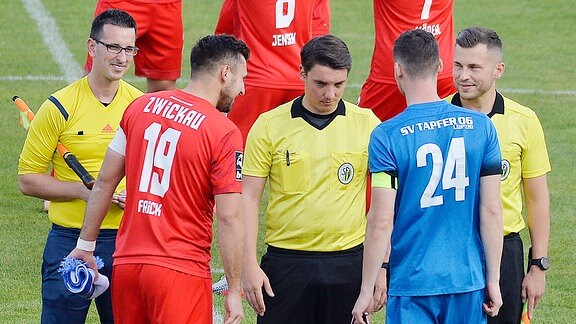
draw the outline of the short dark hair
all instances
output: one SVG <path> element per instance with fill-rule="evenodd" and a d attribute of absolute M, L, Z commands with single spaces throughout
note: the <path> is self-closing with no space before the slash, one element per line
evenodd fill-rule
<path fill-rule="evenodd" d="M 241 40 L 235 38 L 234 36 L 225 34 L 221 34 L 217 35 L 209 35 L 201 38 L 194 46 L 191 51 L 190 58 L 191 73 L 192 75 L 196 72 L 211 72 L 224 62 L 229 61 L 231 69 L 234 71 L 236 64 L 231 64 L 238 60 L 240 55 L 248 60 L 250 55 L 250 51 L 246 44 Z"/>
<path fill-rule="evenodd" d="M 99 40 L 101 36 L 103 30 L 103 26 L 107 24 L 125 28 L 133 28 L 137 33 L 137 26 L 135 21 L 132 16 L 128 13 L 122 10 L 116 9 L 108 9 L 95 17 L 92 23 L 90 34 L 90 38 Z"/>
<path fill-rule="evenodd" d="M 329 67 L 335 69 L 345 69 L 349 72 L 352 66 L 352 59 L 347 45 L 339 38 L 333 35 L 324 35 L 312 39 L 303 46 L 300 53 L 301 63 L 305 72 L 309 72 L 313 66 L 317 64 Z"/>
<path fill-rule="evenodd" d="M 412 29 L 403 33 L 395 40 L 393 50 L 394 60 L 401 64 L 409 77 L 414 77 L 434 75 L 438 74 L 439 59 L 440 61 L 438 44 L 434 36 L 429 32 L 419 29 Z"/>
<path fill-rule="evenodd" d="M 501 60 L 503 53 L 503 47 L 501 39 L 495 31 L 491 29 L 483 27 L 471 27 L 461 30 L 458 34 L 456 40 L 457 45 L 463 48 L 470 48 L 474 47 L 479 44 L 485 44 L 488 49 L 497 52 Z"/>

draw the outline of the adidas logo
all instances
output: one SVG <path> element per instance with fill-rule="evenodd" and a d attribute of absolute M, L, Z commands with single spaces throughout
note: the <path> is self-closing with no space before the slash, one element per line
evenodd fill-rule
<path fill-rule="evenodd" d="M 101 132 L 104 133 L 115 133 L 115 131 L 108 123 L 102 130 Z"/>

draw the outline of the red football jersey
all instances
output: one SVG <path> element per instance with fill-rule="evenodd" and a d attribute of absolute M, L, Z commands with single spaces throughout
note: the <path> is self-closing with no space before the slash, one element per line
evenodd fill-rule
<path fill-rule="evenodd" d="M 223 33 L 232 34 L 246 43 L 250 49 L 251 56 L 247 66 L 249 72 L 244 84 L 250 86 L 294 90 L 303 89 L 303 84 L 299 77 L 300 51 L 303 45 L 311 39 L 313 35 L 318 35 L 322 31 L 314 32 L 315 28 L 328 30 L 330 17 L 320 17 L 319 15 L 330 15 L 329 2 L 322 0 L 280 0 L 272 1 L 250 0 L 225 0 L 223 4 L 216 30 L 216 34 Z"/>
<path fill-rule="evenodd" d="M 453 27 L 453 0 L 420 0 L 416 1 L 394 0 L 374 0 L 374 16 L 376 40 L 373 54 L 369 79 L 379 82 L 395 83 L 393 69 L 393 44 L 397 37 L 405 31 L 417 28 L 431 32 L 436 38 L 439 44 L 440 54 L 444 64 L 444 70 L 439 74 L 439 78 L 452 77 L 453 55 L 455 44 L 455 39 Z"/>
<path fill-rule="evenodd" d="M 313 37 L 329 34 L 330 32 L 330 19 L 331 15 L 330 2 L 329 0 L 318 0 L 313 14 Z"/>
<path fill-rule="evenodd" d="M 214 195 L 241 192 L 242 140 L 240 132 L 235 125 L 207 101 L 179 90 L 148 94 L 139 98 L 128 107 L 119 125 L 126 136 L 125 159 L 126 163 L 127 197 L 125 212 L 116 240 L 115 264 L 144 263 L 167 267 L 178 271 L 208 278 L 211 274 L 209 265 L 212 234 Z"/>

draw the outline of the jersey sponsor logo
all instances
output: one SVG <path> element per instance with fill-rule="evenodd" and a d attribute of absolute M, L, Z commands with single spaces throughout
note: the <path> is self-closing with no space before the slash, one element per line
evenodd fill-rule
<path fill-rule="evenodd" d="M 207 116 L 192 109 L 193 104 L 186 102 L 174 97 L 170 97 L 170 99 L 151 96 L 148 101 L 142 112 L 158 115 L 175 122 L 189 127 L 197 131 Z"/>
<path fill-rule="evenodd" d="M 436 120 L 420 122 L 415 124 L 405 126 L 400 128 L 400 131 L 403 136 L 413 134 L 417 131 L 425 131 L 434 130 L 446 127 L 451 127 L 454 129 L 474 129 L 474 122 L 472 117 L 465 117 L 462 116 L 458 117 L 452 117 Z"/>
<path fill-rule="evenodd" d="M 421 24 L 423 25 L 417 26 L 413 29 L 421 29 L 428 32 L 432 34 L 436 37 L 440 36 L 442 33 L 440 26 L 440 24 L 435 24 L 429 25 L 426 23 Z"/>
<path fill-rule="evenodd" d="M 510 170 L 511 166 L 509 161 L 505 159 L 504 158 L 501 162 L 502 168 L 501 181 L 502 181 L 506 180 L 510 173 Z"/>
<path fill-rule="evenodd" d="M 103 133 L 115 133 L 115 130 L 109 125 L 111 124 L 107 124 L 101 131 Z"/>
<path fill-rule="evenodd" d="M 162 212 L 162 204 L 160 203 L 155 202 L 147 200 L 140 199 L 138 202 L 138 212 L 140 213 L 147 214 L 152 216 L 156 216 L 160 217 Z"/>
<path fill-rule="evenodd" d="M 242 176 L 243 156 L 243 152 L 239 151 L 235 151 L 235 155 L 236 173 L 235 179 L 238 181 L 242 181 Z"/>
<path fill-rule="evenodd" d="M 352 164 L 347 162 L 341 165 L 338 170 L 338 177 L 339 181 L 343 184 L 348 184 L 353 180 L 354 176 L 354 168 Z"/>
<path fill-rule="evenodd" d="M 296 44 L 296 34 L 294 31 L 293 33 L 279 34 L 272 35 L 273 38 L 272 45 L 274 47 L 288 46 Z"/>

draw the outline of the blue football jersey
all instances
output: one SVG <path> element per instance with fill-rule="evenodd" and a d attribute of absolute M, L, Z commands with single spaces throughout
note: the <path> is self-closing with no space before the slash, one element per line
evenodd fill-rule
<path fill-rule="evenodd" d="M 411 105 L 402 113 L 378 126 L 372 133 L 369 148 L 370 171 L 374 173 L 385 172 L 396 177 L 398 182 L 390 265 L 390 277 L 389 294 L 393 296 L 423 296 L 467 292 L 481 289 L 485 286 L 484 257 L 479 225 L 479 182 L 481 176 L 501 174 L 501 158 L 496 131 L 490 119 L 484 114 L 458 107 L 444 101 Z"/>

